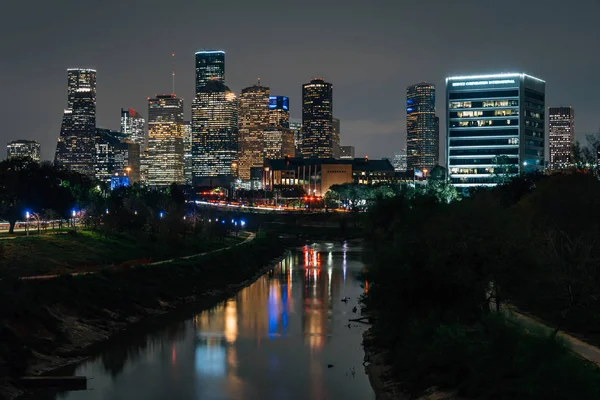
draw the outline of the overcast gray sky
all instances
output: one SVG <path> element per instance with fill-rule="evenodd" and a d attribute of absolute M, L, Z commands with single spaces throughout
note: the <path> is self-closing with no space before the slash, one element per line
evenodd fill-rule
<path fill-rule="evenodd" d="M 184 99 L 188 119 L 194 88 L 194 54 L 197 49 L 210 48 L 226 50 L 226 83 L 237 93 L 260 77 L 263 85 L 270 86 L 272 94 L 290 96 L 291 117 L 301 117 L 301 85 L 317 75 L 334 84 L 334 114 L 342 120 L 342 144 L 356 145 L 357 155 L 375 157 L 390 156 L 405 145 L 405 87 L 423 80 L 437 84 L 437 111 L 444 123 L 444 77 L 468 73 L 525 72 L 546 80 L 547 106 L 571 105 L 575 108 L 577 137 L 598 130 L 600 44 L 600 3 L 596 0 L 506 0 L 502 1 L 462 0 L 449 1 L 327 0 L 278 1 L 266 0 L 168 0 L 77 0 L 4 0 L 0 14 L 0 114 L 0 143 L 16 139 L 34 139 L 41 142 L 43 159 L 52 159 L 66 101 L 66 68 L 73 67 L 97 68 L 97 95 L 98 126 L 119 129 L 120 108 L 132 107 L 147 117 L 147 96 L 171 91 L 171 53 L 176 53 L 176 93 Z"/>

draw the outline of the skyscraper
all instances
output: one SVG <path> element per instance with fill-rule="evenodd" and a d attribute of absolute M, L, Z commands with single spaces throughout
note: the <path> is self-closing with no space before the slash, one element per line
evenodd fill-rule
<path fill-rule="evenodd" d="M 302 119 L 290 119 L 290 123 L 289 126 L 294 135 L 295 157 L 302 157 Z"/>
<path fill-rule="evenodd" d="M 289 106 L 289 98 L 285 96 L 269 96 L 269 125 L 275 127 L 288 128 L 290 127 Z"/>
<path fill-rule="evenodd" d="M 200 93 L 200 89 L 204 87 L 209 81 L 214 80 L 225 81 L 225 52 L 217 50 L 202 50 L 195 53 L 196 86 L 196 94 Z"/>
<path fill-rule="evenodd" d="M 437 158 L 439 150 L 439 128 L 436 130 L 435 101 L 435 86 L 427 83 L 418 83 L 407 88 L 406 95 L 407 131 L 407 167 L 409 171 L 415 169 L 427 169 L 431 170 L 438 162 Z"/>
<path fill-rule="evenodd" d="M 94 142 L 96 125 L 96 71 L 91 69 L 76 69 L 67 69 L 68 87 L 67 85 L 68 99 L 67 108 L 64 110 L 60 134 L 57 145 L 55 156 L 55 163 L 84 174 L 94 175 L 94 162 L 95 146 Z"/>
<path fill-rule="evenodd" d="M 153 186 L 167 186 L 173 183 L 182 184 L 184 180 L 183 137 L 183 99 L 177 98 L 175 94 L 167 94 L 148 99 L 149 110 L 148 115 L 148 185 Z"/>
<path fill-rule="evenodd" d="M 407 153 L 405 149 L 403 149 L 398 153 L 394 154 L 394 156 L 392 162 L 393 167 L 394 165 L 394 170 L 398 172 L 406 172 L 407 170 Z"/>
<path fill-rule="evenodd" d="M 129 140 L 139 145 L 141 152 L 147 147 L 145 120 L 137 111 L 129 107 L 127 110 L 121 109 L 121 133 Z"/>
<path fill-rule="evenodd" d="M 303 99 L 302 122 L 303 135 L 302 140 L 302 155 L 306 158 L 329 158 L 333 156 L 333 85 L 324 81 L 323 79 L 318 78 L 313 80 L 309 83 L 303 85 Z"/>
<path fill-rule="evenodd" d="M 535 77 L 519 73 L 451 77 L 446 79 L 447 107 L 447 148 L 446 157 L 450 180 L 455 186 L 466 187 L 483 185 L 492 186 L 511 176 L 531 172 L 543 170 L 545 162 L 544 151 L 545 130 L 544 125 L 545 95 L 545 82 Z"/>
<path fill-rule="evenodd" d="M 212 80 L 202 87 L 194 100 L 192 107 L 192 160 L 193 180 L 195 185 L 199 185 L 209 177 L 218 177 L 225 180 L 232 177 L 232 164 L 237 160 L 238 148 L 238 115 L 237 100 L 235 95 L 221 80 Z"/>
<path fill-rule="evenodd" d="M 22 158 L 27 158 L 33 161 L 38 162 L 40 161 L 40 145 L 37 141 L 29 140 L 15 140 L 17 141 L 12 141 L 7 144 L 7 160 Z"/>
<path fill-rule="evenodd" d="M 239 177 L 244 180 L 250 180 L 250 168 L 258 168 L 263 166 L 264 136 L 264 132 L 269 125 L 269 98 L 270 88 L 261 85 L 259 80 L 258 84 L 243 89 L 240 96 L 239 111 Z"/>
<path fill-rule="evenodd" d="M 333 131 L 332 140 L 332 152 L 333 158 L 339 159 L 340 157 L 340 134 L 341 136 L 340 130 L 341 126 L 340 119 L 334 117 L 332 120 Z"/>
<path fill-rule="evenodd" d="M 186 185 L 191 185 L 193 182 L 193 167 L 192 156 L 193 140 L 191 122 L 189 121 L 184 121 L 183 128 L 183 135 L 184 157 L 184 181 Z"/>
<path fill-rule="evenodd" d="M 294 134 L 290 129 L 284 128 L 279 128 L 271 125 L 264 133 L 264 158 L 271 159 L 277 159 L 287 157 L 294 157 L 295 152 L 294 141 Z"/>
<path fill-rule="evenodd" d="M 549 107 L 548 129 L 549 133 L 549 169 L 554 170 L 567 167 L 572 163 L 572 147 L 574 143 L 574 109 L 571 107 Z"/>

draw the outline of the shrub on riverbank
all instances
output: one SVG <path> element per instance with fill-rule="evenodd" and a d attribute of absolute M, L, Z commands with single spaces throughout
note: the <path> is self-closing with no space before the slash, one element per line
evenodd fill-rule
<path fill-rule="evenodd" d="M 600 245 L 597 241 L 600 231 L 600 182 L 592 176 L 576 174 L 569 176 L 525 177 L 493 189 L 481 189 L 461 201 L 448 204 L 430 196 L 402 196 L 380 201 L 369 214 L 365 235 L 367 272 L 365 277 L 370 283 L 365 305 L 379 315 L 375 338 L 383 348 L 394 349 L 394 359 L 401 358 L 398 376 L 405 377 L 412 388 L 423 389 L 432 384 L 458 388 L 465 395 L 484 398 L 576 398 L 581 399 L 598 398 L 600 379 L 584 362 L 571 356 L 560 344 L 540 336 L 529 337 L 520 329 L 492 320 L 502 303 L 513 301 L 549 319 L 560 328 L 577 327 L 588 333 L 598 329 L 600 305 L 600 274 L 597 268 L 600 258 Z M 574 385 L 558 377 L 561 373 L 579 385 Z M 500 369 L 497 375 L 488 364 Z M 548 394 L 550 389 L 556 393 L 553 397 Z"/>

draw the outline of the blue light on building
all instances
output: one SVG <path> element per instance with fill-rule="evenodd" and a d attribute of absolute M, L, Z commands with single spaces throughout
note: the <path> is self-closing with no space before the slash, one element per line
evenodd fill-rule
<path fill-rule="evenodd" d="M 117 188 L 130 186 L 129 176 L 111 176 L 111 183 L 110 181 L 111 186 L 111 190 L 117 189 Z"/>

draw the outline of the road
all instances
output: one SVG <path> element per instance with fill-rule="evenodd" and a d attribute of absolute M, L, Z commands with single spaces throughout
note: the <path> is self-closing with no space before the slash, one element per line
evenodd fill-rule
<path fill-rule="evenodd" d="M 243 241 L 234 245 L 219 249 L 206 252 L 183 257 L 179 257 L 160 261 L 137 265 L 135 267 L 148 266 L 152 266 L 164 264 L 180 260 L 185 260 L 214 253 L 216 253 L 230 249 L 234 247 L 242 245 L 251 241 L 255 239 L 256 234 L 252 232 L 248 232 L 248 237 Z M 58 277 L 67 275 L 74 276 L 79 276 L 83 275 L 94 274 L 102 271 L 102 269 L 95 271 L 77 272 L 66 274 L 60 274 L 42 275 L 22 277 L 18 279 L 25 280 L 42 280 L 53 279 Z"/>

